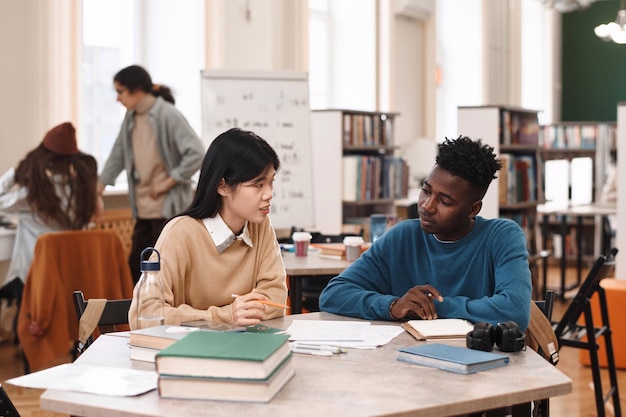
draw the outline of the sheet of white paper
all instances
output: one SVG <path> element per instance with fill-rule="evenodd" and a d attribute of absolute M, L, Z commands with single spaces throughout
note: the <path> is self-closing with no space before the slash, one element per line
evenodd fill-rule
<path fill-rule="evenodd" d="M 404 332 L 402 328 L 398 326 L 384 325 L 368 326 L 362 334 L 364 340 L 358 341 L 337 340 L 333 341 L 306 341 L 307 344 L 320 345 L 326 345 L 330 344 L 333 346 L 349 348 L 366 349 L 374 349 L 390 342 L 395 337 Z"/>
<path fill-rule="evenodd" d="M 369 322 L 351 321 L 335 321 L 313 320 L 293 320 L 287 331 L 292 341 L 318 341 L 327 343 L 341 341 L 364 341 L 367 329 L 371 327 Z"/>
<path fill-rule="evenodd" d="M 15 385 L 28 388 L 61 390 L 115 396 L 135 396 L 157 388 L 157 373 L 153 371 L 95 366 L 91 365 L 82 365 L 73 363 L 60 365 L 7 380 L 6 382 Z"/>

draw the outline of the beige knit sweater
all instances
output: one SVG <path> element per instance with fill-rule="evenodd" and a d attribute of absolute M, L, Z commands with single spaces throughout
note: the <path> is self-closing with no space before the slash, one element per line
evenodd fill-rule
<path fill-rule="evenodd" d="M 253 248 L 237 238 L 233 244 L 220 254 L 202 221 L 185 216 L 173 219 L 166 224 L 155 246 L 161 256 L 161 268 L 160 273 L 165 289 L 165 324 L 179 325 L 183 321 L 203 319 L 224 323 L 233 324 L 231 305 L 233 301 L 232 294 L 247 294 L 255 288 L 274 302 L 285 304 L 287 297 L 286 274 L 278 243 L 269 218 L 258 224 L 249 223 L 248 228 Z M 136 327 L 137 301 L 134 295 L 129 314 L 129 321 L 132 329 Z M 263 319 L 269 319 L 284 316 L 284 309 L 270 308 Z"/>

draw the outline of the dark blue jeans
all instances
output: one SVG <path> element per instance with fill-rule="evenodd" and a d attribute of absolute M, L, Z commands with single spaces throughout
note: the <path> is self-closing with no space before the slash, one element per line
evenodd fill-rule
<path fill-rule="evenodd" d="M 128 260 L 134 284 L 140 279 L 140 257 L 141 253 L 145 248 L 154 246 L 163 227 L 167 220 L 165 219 L 140 219 L 138 218 L 135 223 L 132 238 L 132 245 Z"/>

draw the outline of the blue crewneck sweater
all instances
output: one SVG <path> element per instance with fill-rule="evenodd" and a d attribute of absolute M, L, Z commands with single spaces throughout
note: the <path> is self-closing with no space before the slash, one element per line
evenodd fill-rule
<path fill-rule="evenodd" d="M 445 300 L 434 302 L 439 318 L 463 318 L 475 323 L 483 320 L 492 324 L 512 320 L 524 331 L 530 322 L 531 280 L 525 234 L 518 224 L 508 219 L 487 219 L 476 217 L 475 225 L 468 235 L 455 242 L 442 242 L 421 229 L 419 220 L 405 220 L 391 228 L 341 274 L 331 280 L 320 296 L 320 307 L 322 311 L 370 320 L 390 320 L 389 307 L 393 300 L 402 296 L 415 285 L 430 284 L 439 290 Z"/>

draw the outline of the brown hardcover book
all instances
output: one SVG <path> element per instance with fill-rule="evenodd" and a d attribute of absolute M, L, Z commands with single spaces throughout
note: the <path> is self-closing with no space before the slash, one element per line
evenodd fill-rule
<path fill-rule="evenodd" d="M 344 243 L 324 243 L 320 244 L 311 244 L 311 246 L 320 249 L 320 255 L 336 256 L 341 257 L 345 257 L 346 253 L 346 249 Z M 361 253 L 367 250 L 372 243 L 366 243 L 361 246 Z"/>
<path fill-rule="evenodd" d="M 181 339 L 192 331 L 198 330 L 196 328 L 168 325 L 161 325 L 143 329 L 134 330 L 129 333 L 129 345 L 134 346 L 157 349 L 163 349 L 169 346 L 175 342 Z"/>

